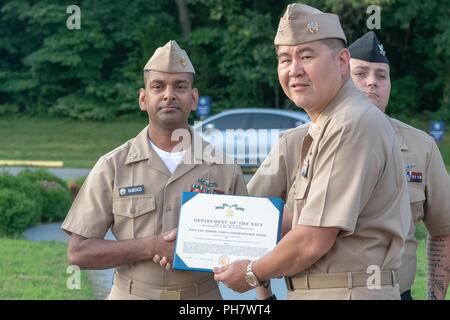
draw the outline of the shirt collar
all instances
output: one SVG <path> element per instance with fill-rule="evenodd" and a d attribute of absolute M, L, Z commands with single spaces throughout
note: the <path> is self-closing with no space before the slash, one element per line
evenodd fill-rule
<path fill-rule="evenodd" d="M 386 116 L 389 121 L 395 132 L 398 143 L 400 147 L 401 151 L 407 151 L 408 149 L 408 147 L 405 139 L 400 130 L 398 125 L 397 124 L 394 119 L 391 118 L 386 115 Z"/>
<path fill-rule="evenodd" d="M 313 139 L 318 136 L 320 132 L 327 122 L 328 118 L 336 111 L 336 107 L 342 103 L 346 98 L 357 90 L 350 76 L 349 77 L 328 105 L 319 115 L 314 124 L 312 122 L 309 128 L 308 133 Z"/>
<path fill-rule="evenodd" d="M 144 160 L 148 160 L 152 161 L 152 157 L 158 157 L 157 154 L 149 144 L 148 137 L 148 131 L 149 125 L 147 125 L 136 137 L 131 143 L 124 165 L 137 162 Z M 195 159 L 195 161 L 190 163 L 216 163 L 216 161 L 203 156 L 205 149 L 211 150 L 210 144 L 203 140 L 201 136 L 197 133 L 189 126 L 189 131 L 191 135 L 192 141 L 191 148 L 190 146 L 183 158 L 183 162 L 189 163 L 189 159 Z M 201 148 L 196 148 L 194 147 L 199 144 L 203 144 Z"/>

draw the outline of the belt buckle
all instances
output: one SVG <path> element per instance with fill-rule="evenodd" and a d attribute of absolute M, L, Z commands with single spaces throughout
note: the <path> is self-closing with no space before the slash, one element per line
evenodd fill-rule
<path fill-rule="evenodd" d="M 163 300 L 181 300 L 181 291 L 179 290 L 167 290 L 163 289 L 162 291 L 161 289 L 160 299 Z"/>

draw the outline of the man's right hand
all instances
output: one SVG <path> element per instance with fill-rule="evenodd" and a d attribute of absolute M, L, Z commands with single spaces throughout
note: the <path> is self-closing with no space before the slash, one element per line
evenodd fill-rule
<path fill-rule="evenodd" d="M 172 262 L 172 258 L 174 253 L 174 248 L 175 244 L 174 240 L 176 239 L 177 231 L 177 227 L 165 233 L 160 236 L 158 236 L 155 242 L 155 252 L 160 253 L 154 255 L 153 260 L 154 263 L 158 263 L 167 270 L 171 269 Z"/>

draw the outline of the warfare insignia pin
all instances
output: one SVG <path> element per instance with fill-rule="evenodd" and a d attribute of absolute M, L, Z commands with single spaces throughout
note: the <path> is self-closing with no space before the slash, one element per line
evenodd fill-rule
<path fill-rule="evenodd" d="M 186 67 L 187 63 L 185 58 L 183 56 L 180 60 L 180 64 L 184 67 Z"/>
<path fill-rule="evenodd" d="M 203 185 L 207 187 L 211 187 L 213 188 L 217 186 L 217 183 L 213 181 L 207 180 L 203 178 L 199 178 L 198 181 L 198 183 Z"/>
<path fill-rule="evenodd" d="M 319 30 L 319 26 L 317 22 L 315 21 L 310 21 L 307 25 L 308 31 L 313 34 L 318 32 Z"/>

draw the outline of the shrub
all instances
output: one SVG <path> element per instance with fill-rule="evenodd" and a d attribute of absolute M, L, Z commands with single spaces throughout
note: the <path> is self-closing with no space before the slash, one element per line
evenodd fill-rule
<path fill-rule="evenodd" d="M 16 177 L 8 173 L 2 173 L 0 176 L 0 190 L 8 190 L 23 193 L 27 199 L 32 200 L 36 205 L 35 207 L 39 215 L 42 211 L 43 203 L 43 197 L 42 193 L 39 188 L 36 188 L 35 184 L 31 181 L 23 179 L 19 179 Z"/>
<path fill-rule="evenodd" d="M 18 114 L 20 111 L 20 109 L 18 105 L 14 104 L 0 104 L 0 115 L 7 115 Z"/>
<path fill-rule="evenodd" d="M 41 217 L 41 222 L 54 222 L 63 220 L 72 202 L 71 194 L 65 182 L 56 176 L 45 170 L 37 170 L 33 171 L 29 170 L 25 170 L 18 174 L 17 178 L 20 180 L 27 180 L 34 184 L 41 192 L 43 199 L 43 203 Z"/>
<path fill-rule="evenodd" d="M 12 237 L 20 235 L 27 228 L 32 226 L 38 222 L 40 217 L 40 214 L 37 203 L 31 199 L 29 199 L 25 193 L 16 190 L 0 189 L 0 236 L 8 236 Z"/>

